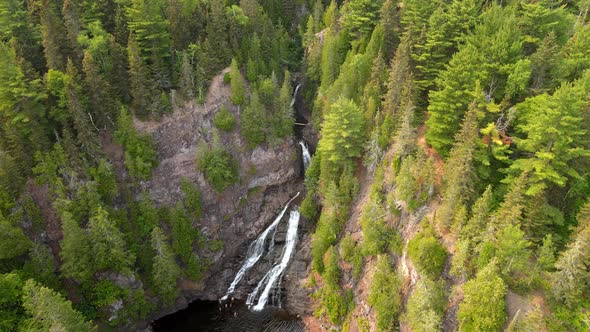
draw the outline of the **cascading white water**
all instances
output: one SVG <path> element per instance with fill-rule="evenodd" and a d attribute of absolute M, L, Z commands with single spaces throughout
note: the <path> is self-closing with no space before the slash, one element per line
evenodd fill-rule
<path fill-rule="evenodd" d="M 292 212 L 291 210 L 285 244 L 280 262 L 270 269 L 254 290 L 248 297 L 247 304 L 252 305 L 260 289 L 264 286 L 264 289 L 261 294 L 256 305 L 251 308 L 255 311 L 261 311 L 265 306 L 268 300 L 268 297 L 274 285 L 281 277 L 289 262 L 294 250 L 296 244 L 298 227 L 300 217 L 300 213 L 296 210 Z"/>
<path fill-rule="evenodd" d="M 304 142 L 305 141 L 300 141 L 299 143 L 302 148 L 302 155 L 304 167 L 304 172 L 308 168 L 311 162 L 311 156 L 307 147 Z"/>
<path fill-rule="evenodd" d="M 294 197 L 289 200 L 281 212 L 269 227 L 268 226 L 249 247 L 247 254 L 247 258 L 236 275 L 233 281 L 224 295 L 221 300 L 226 300 L 235 290 L 235 288 L 249 269 L 255 265 L 261 257 L 264 252 L 265 245 L 268 235 L 273 231 L 273 243 L 274 241 L 274 233 L 278 225 L 283 217 L 291 202 L 298 197 L 300 193 L 298 192 Z"/>
<path fill-rule="evenodd" d="M 292 108 L 294 105 L 295 104 L 297 95 L 299 90 L 301 86 L 301 83 L 299 83 L 296 87 L 294 92 L 290 106 Z"/>

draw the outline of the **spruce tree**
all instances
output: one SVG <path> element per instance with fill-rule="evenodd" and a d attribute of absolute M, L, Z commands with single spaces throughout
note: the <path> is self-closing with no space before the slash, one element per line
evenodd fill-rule
<path fill-rule="evenodd" d="M 28 279 L 23 286 L 23 306 L 32 317 L 30 328 L 34 330 L 63 331 L 78 331 L 83 332 L 96 330 L 91 322 L 86 320 L 82 314 L 74 309 L 71 302 L 67 300 L 60 294 L 38 283 L 32 279 Z"/>
<path fill-rule="evenodd" d="M 63 238 L 60 242 L 61 249 L 60 254 L 62 260 L 61 269 L 62 274 L 68 278 L 72 278 L 80 283 L 89 281 L 93 274 L 92 255 L 88 237 L 85 231 L 79 225 L 70 212 L 65 211 L 61 215 Z"/>
<path fill-rule="evenodd" d="M 66 92 L 68 111 L 72 117 L 73 122 L 73 126 L 76 131 L 76 141 L 81 150 L 85 152 L 89 158 L 95 158 L 98 154 L 99 146 L 97 132 L 96 123 L 87 109 L 87 100 L 80 82 L 80 77 L 77 70 L 72 61 L 68 61 Z"/>
<path fill-rule="evenodd" d="M 90 244 L 93 259 L 94 267 L 97 271 L 106 270 L 110 270 L 125 273 L 129 273 L 135 259 L 134 255 L 127 250 L 127 246 L 122 234 L 108 214 L 100 205 L 96 210 L 94 216 L 90 218 L 88 225 L 88 237 Z"/>
<path fill-rule="evenodd" d="M 175 260 L 173 252 L 167 242 L 166 237 L 163 232 L 159 227 L 155 227 L 152 231 L 151 236 L 151 245 L 155 253 L 153 264 L 153 271 L 152 280 L 157 293 L 162 299 L 165 304 L 169 305 L 173 303 L 178 293 L 178 288 L 176 284 L 177 279 L 180 275 L 180 269 Z"/>
<path fill-rule="evenodd" d="M 457 315 L 459 322 L 459 331 L 496 331 L 501 329 L 507 319 L 505 305 L 506 285 L 502 279 L 498 276 L 497 267 L 495 262 L 491 262 L 477 274 L 476 278 L 467 282 L 463 287 L 464 298 L 462 302 L 459 306 L 459 310 Z"/>
<path fill-rule="evenodd" d="M 243 79 L 237 62 L 234 58 L 231 63 L 230 71 L 229 76 L 230 74 L 231 93 L 232 92 L 231 100 L 233 104 L 239 106 L 243 105 L 244 101 L 244 84 Z"/>
<path fill-rule="evenodd" d="M 70 54 L 68 42 L 66 40 L 66 33 L 63 20 L 60 14 L 60 8 L 57 8 L 57 2 L 49 0 L 41 0 L 40 15 L 42 38 L 42 42 L 44 50 L 47 67 L 51 69 L 56 69 L 65 72 L 67 59 Z"/>
<path fill-rule="evenodd" d="M 479 141 L 479 135 L 477 117 L 479 111 L 476 104 L 473 103 L 462 124 L 461 129 L 455 136 L 455 142 L 451 151 L 450 156 L 445 166 L 446 180 L 444 184 L 443 195 L 444 200 L 437 214 L 437 216 L 444 226 L 449 227 L 455 215 L 455 206 L 468 203 L 475 187 L 474 183 L 476 179 L 474 155 Z"/>
<path fill-rule="evenodd" d="M 242 111 L 240 118 L 240 127 L 241 133 L 246 139 L 250 147 L 254 147 L 264 142 L 265 138 L 266 121 L 262 120 L 265 118 L 264 108 L 261 103 L 257 92 L 253 91 L 251 96 L 249 105 Z"/>

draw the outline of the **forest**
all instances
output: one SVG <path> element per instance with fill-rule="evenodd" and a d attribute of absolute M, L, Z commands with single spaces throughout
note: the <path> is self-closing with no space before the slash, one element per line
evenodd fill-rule
<path fill-rule="evenodd" d="M 228 242 L 204 226 L 205 194 L 220 198 L 237 188 L 256 170 L 240 161 L 239 153 L 278 148 L 293 138 L 296 119 L 293 95 L 299 93 L 310 122 L 305 127 L 316 135 L 315 152 L 305 175 L 301 215 L 312 224 L 310 262 L 305 284 L 313 313 L 307 317 L 331 331 L 590 331 L 590 21 L 589 0 L 35 0 L 0 0 L 0 331 L 59 331 L 134 330 L 140 321 L 154 319 L 173 308 L 186 283 L 202 284 Z M 206 184 L 185 177 L 178 179 L 180 199 L 169 205 L 156 200 L 149 183 L 164 159 L 154 136 L 141 128 L 166 121 L 190 104 L 214 108 L 213 122 L 192 158 L 194 172 L 205 179 Z M 229 99 L 207 105 L 216 77 L 232 93 Z M 232 220 L 217 220 L 226 228 Z M 259 187 L 246 189 L 254 196 Z"/>

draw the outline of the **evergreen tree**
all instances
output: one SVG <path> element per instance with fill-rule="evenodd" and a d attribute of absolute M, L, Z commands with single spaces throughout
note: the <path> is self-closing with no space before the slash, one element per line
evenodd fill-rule
<path fill-rule="evenodd" d="M 48 146 L 50 141 L 47 136 L 46 115 L 43 104 L 47 96 L 42 92 L 39 80 L 30 80 L 26 78 L 17 58 L 15 50 L 6 43 L 0 42 L 0 80 L 5 83 L 0 85 L 0 115 L 2 140 L 0 140 L 0 145 L 3 151 L 10 154 L 22 173 L 27 174 L 33 165 L 33 156 L 35 152 L 43 150 Z"/>
<path fill-rule="evenodd" d="M 23 286 L 23 306 L 32 317 L 30 328 L 34 330 L 61 331 L 94 331 L 95 328 L 91 322 L 86 320 L 82 314 L 74 309 L 71 302 L 67 300 L 60 294 L 44 286 L 39 284 L 34 279 L 28 279 Z"/>
<path fill-rule="evenodd" d="M 264 142 L 265 140 L 265 121 L 263 120 L 265 117 L 263 104 L 262 106 L 257 92 L 253 91 L 251 96 L 249 105 L 245 108 L 240 117 L 240 125 L 241 133 L 246 139 L 250 147 L 254 147 Z"/>
<path fill-rule="evenodd" d="M 47 68 L 59 70 L 63 72 L 66 68 L 66 61 L 70 53 L 66 37 L 67 35 L 65 29 L 63 20 L 60 14 L 60 8 L 57 7 L 58 3 L 50 0 L 41 0 L 40 15 L 42 38 L 42 42 L 44 50 Z"/>
<path fill-rule="evenodd" d="M 179 91 L 182 96 L 187 99 L 192 99 L 195 95 L 195 91 L 196 87 L 195 82 L 195 76 L 194 67 L 187 51 L 183 51 L 182 54 L 182 59 L 180 67 L 179 80 Z"/>
<path fill-rule="evenodd" d="M 61 250 L 60 255 L 62 260 L 61 271 L 65 277 L 74 279 L 80 283 L 89 281 L 93 274 L 92 255 L 88 237 L 84 230 L 79 226 L 77 221 L 73 217 L 71 213 L 66 211 L 61 214 L 62 224 L 63 238 L 60 243 Z"/>
<path fill-rule="evenodd" d="M 505 304 L 506 286 L 503 280 L 498 276 L 497 267 L 495 262 L 491 262 L 477 274 L 476 278 L 467 282 L 463 287 L 464 298 L 460 305 L 457 315 L 459 322 L 459 331 L 496 331 L 501 330 L 507 318 Z"/>
<path fill-rule="evenodd" d="M 99 206 L 96 211 L 95 215 L 91 218 L 88 224 L 88 237 L 90 244 L 93 259 L 94 267 L 97 271 L 104 270 L 110 270 L 128 273 L 135 260 L 134 255 L 126 250 L 127 245 L 124 240 L 123 235 L 117 227 L 113 220 L 109 218 L 108 214 L 103 208 Z"/>
<path fill-rule="evenodd" d="M 129 19 L 128 24 L 129 29 L 132 33 L 137 42 L 140 56 L 146 62 L 150 61 L 154 71 L 160 78 L 160 86 L 166 86 L 169 75 L 169 64 L 171 40 L 168 30 L 169 22 L 164 16 L 165 10 L 165 0 L 132 0 L 130 5 L 127 9 L 127 15 Z"/>
<path fill-rule="evenodd" d="M 175 260 L 174 256 L 163 232 L 159 227 L 155 227 L 152 231 L 151 236 L 151 245 L 156 254 L 155 255 L 153 265 L 153 274 L 152 278 L 156 291 L 166 305 L 172 304 L 178 293 L 178 289 L 175 282 L 180 275 L 180 270 Z"/>
<path fill-rule="evenodd" d="M 319 144 L 318 149 L 322 155 L 322 161 L 328 161 L 337 165 L 344 163 L 350 162 L 352 158 L 360 156 L 362 149 L 364 134 L 364 118 L 360 109 L 354 101 L 341 98 L 332 105 L 328 114 L 326 114 L 324 122 L 322 126 L 322 138 Z"/>
<path fill-rule="evenodd" d="M 378 257 L 375 273 L 370 288 L 369 295 L 367 299 L 369 304 L 374 308 L 377 314 L 377 327 L 381 330 L 385 331 L 394 329 L 397 316 L 401 309 L 401 298 L 399 292 L 401 287 L 399 278 L 393 269 L 387 255 L 383 255 Z"/>
<path fill-rule="evenodd" d="M 233 105 L 243 105 L 244 101 L 244 85 L 243 78 L 237 63 L 236 59 L 233 59 L 231 63 L 230 72 L 230 81 L 232 94 L 231 98 Z"/>
<path fill-rule="evenodd" d="M 584 136 L 584 129 L 579 126 L 582 120 L 582 111 L 587 103 L 587 96 L 590 85 L 590 72 L 587 72 L 582 78 L 573 83 L 565 83 L 551 96 L 545 94 L 530 98 L 517 106 L 517 111 L 520 115 L 517 127 L 526 137 L 516 140 L 517 147 L 531 157 L 516 160 L 510 167 L 511 173 L 516 174 L 523 172 L 529 173 L 531 186 L 526 192 L 533 196 L 550 185 L 565 186 L 569 178 L 574 179 L 580 179 L 580 174 L 571 166 L 578 158 L 590 156 L 590 150 L 583 148 L 581 141 Z"/>
<path fill-rule="evenodd" d="M 295 120 L 294 118 L 293 101 L 293 89 L 291 85 L 291 75 L 287 70 L 284 76 L 283 83 L 279 92 L 278 107 L 276 112 L 275 131 L 276 136 L 280 138 L 286 137 L 292 133 Z"/>
<path fill-rule="evenodd" d="M 68 112 L 72 115 L 73 126 L 76 131 L 76 142 L 81 149 L 91 158 L 95 158 L 98 154 L 99 145 L 98 141 L 96 124 L 87 110 L 87 101 L 82 88 L 79 75 L 77 70 L 72 62 L 68 61 L 66 93 Z"/>
<path fill-rule="evenodd" d="M 193 228 L 191 220 L 187 214 L 186 211 L 180 202 L 171 212 L 171 221 L 172 231 L 171 235 L 173 243 L 172 244 L 175 253 L 178 254 L 184 263 L 188 264 L 194 254 L 193 251 L 193 242 L 199 234 L 197 229 Z"/>
<path fill-rule="evenodd" d="M 159 97 L 159 93 L 156 82 L 151 78 L 149 69 L 140 55 L 139 47 L 134 35 L 130 34 L 128 46 L 129 62 L 130 94 L 132 98 L 132 106 L 136 115 L 142 117 L 153 116 L 158 113 L 157 106 L 157 98 Z"/>
<path fill-rule="evenodd" d="M 31 246 L 31 242 L 25 235 L 20 227 L 0 214 L 0 259 L 8 259 L 17 257 L 27 252 Z"/>
<path fill-rule="evenodd" d="M 62 9 L 63 21 L 67 39 L 69 43 L 68 45 L 72 52 L 73 60 L 79 68 L 79 66 L 82 60 L 82 49 L 78 41 L 78 36 L 84 28 L 82 20 L 82 4 L 77 1 L 69 0 L 64 0 Z"/>
<path fill-rule="evenodd" d="M 553 291 L 556 298 L 565 303 L 569 308 L 574 308 L 590 296 L 590 272 L 587 267 L 590 261 L 590 203 L 586 203 L 577 216 L 578 228 L 566 248 L 559 256 L 555 265 L 557 271 L 553 275 L 554 284 Z"/>
<path fill-rule="evenodd" d="M 460 124 L 460 120 L 468 107 L 468 103 L 474 99 L 473 89 L 477 80 L 481 80 L 485 74 L 481 71 L 480 64 L 483 60 L 479 51 L 474 47 L 467 45 L 453 56 L 449 64 L 448 68 L 439 75 L 436 80 L 437 90 L 432 90 L 429 95 L 429 105 L 428 107 L 429 117 L 426 123 L 428 127 L 425 137 L 428 143 L 440 154 L 444 157 L 448 157 L 453 141 L 452 134 L 458 131 Z"/>
<path fill-rule="evenodd" d="M 229 45 L 227 32 L 228 24 L 225 13 L 224 0 L 212 0 L 209 2 L 210 7 L 207 19 L 207 38 L 206 42 L 208 45 L 208 58 L 210 59 L 209 68 L 206 69 L 210 76 L 216 75 L 219 71 L 229 64 L 231 60 L 231 49 Z"/>
<path fill-rule="evenodd" d="M 85 51 L 82 63 L 85 77 L 85 86 L 88 93 L 88 101 L 90 112 L 93 116 L 96 126 L 104 128 L 113 124 L 116 117 L 116 104 L 109 84 L 100 73 L 94 58 L 88 51 Z"/>
<path fill-rule="evenodd" d="M 447 175 L 443 191 L 443 204 L 439 209 L 438 217 L 444 226 L 448 227 L 455 216 L 455 206 L 468 203 L 474 190 L 474 183 L 476 178 L 475 173 L 474 155 L 479 139 L 477 119 L 478 110 L 476 105 L 473 103 L 461 126 L 461 130 L 456 135 L 455 142 L 451 151 L 449 159 L 445 166 L 445 174 Z"/>

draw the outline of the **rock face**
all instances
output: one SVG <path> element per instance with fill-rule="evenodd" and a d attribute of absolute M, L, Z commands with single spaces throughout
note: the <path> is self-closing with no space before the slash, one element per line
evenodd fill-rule
<path fill-rule="evenodd" d="M 276 216 L 290 198 L 303 189 L 300 151 L 296 139 L 291 137 L 273 145 L 264 145 L 251 150 L 239 133 L 239 109 L 229 103 L 231 92 L 228 85 L 223 84 L 223 73 L 213 80 L 206 102 L 202 105 L 189 103 L 157 122 L 134 122 L 140 132 L 149 134 L 154 138 L 158 152 L 159 166 L 154 169 L 151 180 L 142 183 L 142 187 L 147 191 L 158 205 L 173 206 L 182 199 L 180 184 L 182 178 L 187 178 L 199 188 L 202 194 L 203 214 L 197 226 L 210 239 L 222 240 L 224 247 L 209 258 L 211 265 L 200 283 L 181 281 L 181 298 L 178 299 L 176 309 L 186 306 L 188 302 L 197 299 L 217 300 L 223 296 L 239 267 L 250 243 Z M 229 187 L 218 194 L 196 168 L 195 159 L 198 148 L 204 144 L 218 144 L 225 148 L 236 160 L 239 165 L 240 182 Z M 213 123 L 213 117 L 224 104 L 235 116 L 236 126 L 232 132 L 217 131 Z M 307 270 L 307 265 L 301 261 L 297 265 L 299 270 Z M 238 293 L 244 293 L 248 291 L 238 287 Z M 241 287 L 248 287 L 248 282 L 243 282 Z"/>

